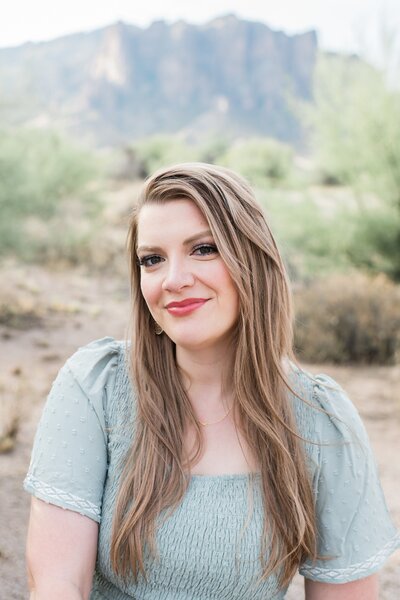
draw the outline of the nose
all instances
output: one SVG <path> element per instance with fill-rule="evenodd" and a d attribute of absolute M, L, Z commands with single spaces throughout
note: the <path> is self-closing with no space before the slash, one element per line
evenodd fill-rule
<path fill-rule="evenodd" d="M 168 261 L 168 267 L 162 285 L 163 290 L 168 291 L 175 292 L 179 291 L 183 288 L 193 286 L 195 279 L 193 272 L 188 267 L 185 261 L 173 260 Z"/>

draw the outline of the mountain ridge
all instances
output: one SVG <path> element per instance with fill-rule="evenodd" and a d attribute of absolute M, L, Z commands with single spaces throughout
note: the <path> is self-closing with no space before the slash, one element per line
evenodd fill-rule
<path fill-rule="evenodd" d="M 43 42 L 28 42 L 20 46 L 0 49 L 0 85 L 9 97 L 20 99 L 12 106 L 0 107 L 0 119 L 13 124 L 38 125 L 52 124 L 98 145 L 119 144 L 157 133 L 174 133 L 183 131 L 195 138 L 203 135 L 209 127 L 211 133 L 233 137 L 240 135 L 267 135 L 296 144 L 302 137 L 301 127 L 291 107 L 292 100 L 310 101 L 312 97 L 312 80 L 318 49 L 317 35 L 313 30 L 291 36 L 256 21 L 243 20 L 229 13 L 201 25 L 194 25 L 181 20 L 170 24 L 162 20 L 155 21 L 145 28 L 119 21 L 91 32 L 80 32 Z"/>

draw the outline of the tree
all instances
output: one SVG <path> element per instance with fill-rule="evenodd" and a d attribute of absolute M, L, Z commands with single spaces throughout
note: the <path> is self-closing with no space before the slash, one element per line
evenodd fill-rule
<path fill-rule="evenodd" d="M 311 112 L 314 148 L 322 176 L 326 182 L 350 185 L 358 192 L 359 204 L 358 211 L 349 215 L 353 220 L 353 231 L 347 252 L 353 264 L 374 272 L 382 271 L 395 280 L 400 280 L 400 91 L 393 83 L 393 71 L 390 84 L 386 71 L 378 69 L 356 58 L 326 56 L 320 60 L 315 77 L 315 105 Z"/>

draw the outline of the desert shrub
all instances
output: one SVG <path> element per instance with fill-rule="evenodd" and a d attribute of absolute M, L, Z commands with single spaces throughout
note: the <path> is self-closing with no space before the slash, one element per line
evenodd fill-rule
<path fill-rule="evenodd" d="M 225 138 L 217 136 L 211 136 L 204 141 L 200 141 L 196 144 L 189 144 L 178 136 L 168 135 L 157 135 L 142 139 L 133 144 L 129 144 L 115 151 L 110 161 L 111 165 L 110 172 L 111 177 L 115 179 L 135 181 L 142 179 L 153 173 L 158 168 L 176 163 L 196 161 L 211 163 L 219 163 L 221 157 L 228 149 L 229 143 Z"/>
<path fill-rule="evenodd" d="M 135 153 L 136 159 L 140 164 L 141 168 L 141 172 L 145 177 L 151 174 L 159 168 L 177 163 L 195 161 L 200 159 L 200 152 L 199 148 L 188 144 L 184 141 L 176 136 L 168 135 L 159 135 L 149 137 L 135 143 L 132 147 Z"/>
<path fill-rule="evenodd" d="M 65 237 L 72 238 L 80 220 L 85 217 L 92 218 L 98 211 L 100 205 L 96 194 L 89 185 L 101 173 L 96 159 L 89 151 L 80 148 L 53 132 L 21 129 L 0 132 L 0 256 L 14 254 L 25 260 L 36 260 L 54 242 L 61 244 Z M 75 243 L 80 243 L 79 236 L 75 236 Z"/>
<path fill-rule="evenodd" d="M 271 189 L 257 189 L 257 195 L 264 208 L 283 253 L 292 279 L 297 280 L 356 268 L 371 275 L 384 274 L 394 281 L 400 280 L 400 213 L 374 197 L 368 200 L 372 206 L 359 206 L 357 194 L 349 188 L 344 188 L 332 190 L 320 189 L 318 191 Z"/>
<path fill-rule="evenodd" d="M 383 273 L 395 281 L 400 281 L 400 212 L 393 207 L 382 204 L 378 207 L 367 208 L 352 216 L 352 235 L 348 239 L 346 253 L 350 261 L 355 267 L 373 274 Z"/>
<path fill-rule="evenodd" d="M 254 184 L 278 183 L 284 181 L 289 177 L 293 164 L 293 153 L 290 147 L 282 143 L 272 139 L 252 138 L 253 139 L 240 140 L 230 146 L 228 150 L 220 156 L 219 160 L 220 164 L 224 165 L 240 173 Z"/>
<path fill-rule="evenodd" d="M 203 162 L 215 164 L 220 164 L 223 156 L 228 150 L 230 146 L 231 142 L 228 141 L 228 139 L 221 136 L 214 135 L 214 136 L 209 137 L 206 141 L 202 143 L 199 150 L 200 150 L 199 160 Z"/>
<path fill-rule="evenodd" d="M 313 130 L 313 143 L 316 157 L 323 176 L 335 182 L 354 185 L 361 189 L 373 190 L 389 201 L 400 201 L 400 152 L 398 142 L 400 131 L 400 91 L 388 83 L 385 73 L 357 59 L 347 59 L 331 56 L 320 59 L 316 69 L 314 94 L 315 104 L 308 114 Z"/>
<path fill-rule="evenodd" d="M 296 290 L 295 295 L 296 318 L 295 337 L 295 345 L 302 360 L 315 362 L 392 364 L 399 360 L 400 340 L 400 288 L 382 275 L 373 278 L 357 273 L 349 275 L 339 275 L 316 280 L 307 286 L 303 285 Z"/>
<path fill-rule="evenodd" d="M 257 197 L 263 206 L 267 219 L 270 224 L 283 255 L 292 280 L 299 281 L 330 273 L 349 270 L 350 262 L 348 254 L 348 248 L 351 241 L 354 227 L 354 218 L 349 217 L 348 210 L 344 211 L 342 206 L 347 199 L 340 202 L 335 198 L 328 204 L 327 208 L 311 194 L 303 190 L 263 189 L 257 188 Z"/>
<path fill-rule="evenodd" d="M 384 68 L 379 70 L 357 59 L 347 59 L 331 56 L 321 60 L 316 71 L 314 97 L 315 103 L 308 113 L 313 132 L 314 151 L 321 173 L 322 181 L 350 185 L 359 193 L 359 219 L 348 255 L 356 268 L 362 268 L 372 273 L 383 271 L 394 280 L 400 281 L 400 146 L 398 142 L 400 135 L 400 93 L 398 85 L 394 86 Z"/>
<path fill-rule="evenodd" d="M 239 172 L 253 183 L 258 183 L 262 184 L 283 182 L 289 177 L 293 166 L 293 153 L 291 147 L 272 139 L 255 138 L 240 140 L 230 144 L 226 138 L 212 137 L 203 143 L 191 144 L 176 136 L 168 135 L 156 135 L 137 142 L 124 151 L 129 154 L 130 168 L 133 173 L 145 177 L 161 167 L 176 163 L 198 161 L 221 164 Z"/>

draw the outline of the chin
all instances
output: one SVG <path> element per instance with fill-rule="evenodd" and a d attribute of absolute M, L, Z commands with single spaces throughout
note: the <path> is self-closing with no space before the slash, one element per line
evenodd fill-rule
<path fill-rule="evenodd" d="M 169 335 L 170 339 L 180 348 L 192 351 L 200 351 L 216 349 L 222 346 L 224 347 L 229 344 L 229 336 L 222 335 L 217 337 L 210 335 L 205 335 L 204 330 L 200 332 L 187 332 L 183 335 Z"/>
<path fill-rule="evenodd" d="M 202 336 L 195 336 L 169 336 L 172 341 L 178 346 L 190 350 L 200 350 L 207 347 L 211 345 L 212 347 L 213 342 L 207 339 Z"/>

